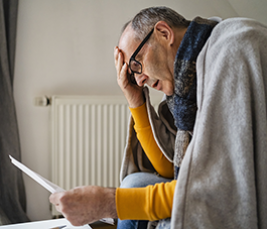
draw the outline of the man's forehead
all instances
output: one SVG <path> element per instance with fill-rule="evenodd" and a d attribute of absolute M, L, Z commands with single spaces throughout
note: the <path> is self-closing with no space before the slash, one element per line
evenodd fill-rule
<path fill-rule="evenodd" d="M 138 46 L 139 43 L 134 38 L 134 32 L 133 30 L 129 25 L 122 34 L 119 43 L 119 48 L 123 53 L 124 57 L 124 61 L 126 61 L 128 62 L 131 56 L 134 52 Z"/>

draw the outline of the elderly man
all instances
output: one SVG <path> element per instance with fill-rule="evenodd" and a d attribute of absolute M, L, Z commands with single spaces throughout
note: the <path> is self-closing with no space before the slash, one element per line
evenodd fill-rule
<path fill-rule="evenodd" d="M 153 7 L 140 11 L 124 28 L 119 43 L 114 52 L 117 80 L 128 102 L 133 118 L 129 127 L 129 134 L 121 173 L 122 187 L 116 189 L 91 186 L 77 188 L 66 192 L 51 195 L 50 200 L 74 225 L 80 225 L 106 217 L 120 218 L 118 227 L 123 227 L 123 222 L 127 222 L 125 228 L 138 228 L 137 220 L 160 220 L 159 228 L 267 228 L 267 181 L 264 177 L 267 173 L 267 155 L 265 151 L 267 144 L 267 112 L 266 108 L 267 72 L 267 28 L 254 20 L 242 18 L 235 18 L 222 21 L 210 20 L 197 17 L 190 22 L 174 11 L 165 7 Z M 159 106 L 159 118 L 150 104 L 148 91 L 144 84 L 163 92 L 167 99 Z"/>

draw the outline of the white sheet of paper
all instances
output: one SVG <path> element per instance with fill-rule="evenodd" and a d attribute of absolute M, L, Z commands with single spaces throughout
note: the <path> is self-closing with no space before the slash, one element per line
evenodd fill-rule
<path fill-rule="evenodd" d="M 30 177 L 33 179 L 45 188 L 50 192 L 53 193 L 62 191 L 66 191 L 55 184 L 46 179 L 40 175 L 31 170 L 27 167 L 15 159 L 10 155 L 9 156 L 10 158 L 12 163 L 17 167 L 20 169 Z"/>
<path fill-rule="evenodd" d="M 53 193 L 58 192 L 65 191 L 65 190 L 53 183 L 46 179 L 40 175 L 36 173 L 20 162 L 18 161 L 10 155 L 9 156 L 10 158 L 12 163 L 17 167 L 20 169 L 30 177 L 40 184 L 41 185 L 50 192 Z M 111 218 L 104 218 L 99 221 L 101 221 L 105 223 L 114 225 L 114 220 Z"/>
<path fill-rule="evenodd" d="M 48 229 L 63 226 L 67 226 L 63 228 L 66 229 L 91 229 L 93 228 L 88 225 L 81 226 L 75 227 L 77 226 L 72 226 L 69 221 L 68 221 L 64 218 L 60 219 L 56 219 L 50 220 L 39 221 L 24 223 L 12 224 L 8 225 L 0 226 L 0 229 Z"/>

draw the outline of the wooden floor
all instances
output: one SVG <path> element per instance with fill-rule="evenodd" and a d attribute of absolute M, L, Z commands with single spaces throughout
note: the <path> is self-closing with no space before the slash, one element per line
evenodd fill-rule
<path fill-rule="evenodd" d="M 90 225 L 93 229 L 97 228 L 98 229 L 115 229 L 118 227 L 116 225 L 112 226 L 105 226 L 107 225 L 98 226 Z"/>
<path fill-rule="evenodd" d="M 110 225 L 105 223 L 99 222 L 94 223 L 89 225 L 94 229 L 96 228 L 101 229 L 115 229 L 118 227 L 115 225 Z"/>

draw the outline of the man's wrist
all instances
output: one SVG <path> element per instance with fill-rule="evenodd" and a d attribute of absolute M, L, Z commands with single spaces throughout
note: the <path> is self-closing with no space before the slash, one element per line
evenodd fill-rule
<path fill-rule="evenodd" d="M 144 101 L 137 103 L 132 103 L 130 104 L 129 102 L 129 107 L 132 108 L 136 108 L 142 106 L 144 103 Z"/>
<path fill-rule="evenodd" d="M 108 218 L 118 218 L 117 214 L 116 201 L 116 188 L 105 188 L 105 192 L 106 206 L 103 206 L 103 210 L 106 209 L 107 213 L 106 211 L 105 217 Z"/>
<path fill-rule="evenodd" d="M 140 98 L 136 98 L 132 100 L 129 100 L 128 103 L 130 108 L 136 108 L 142 106 L 145 102 L 145 98 L 144 100 L 143 94 Z"/>

